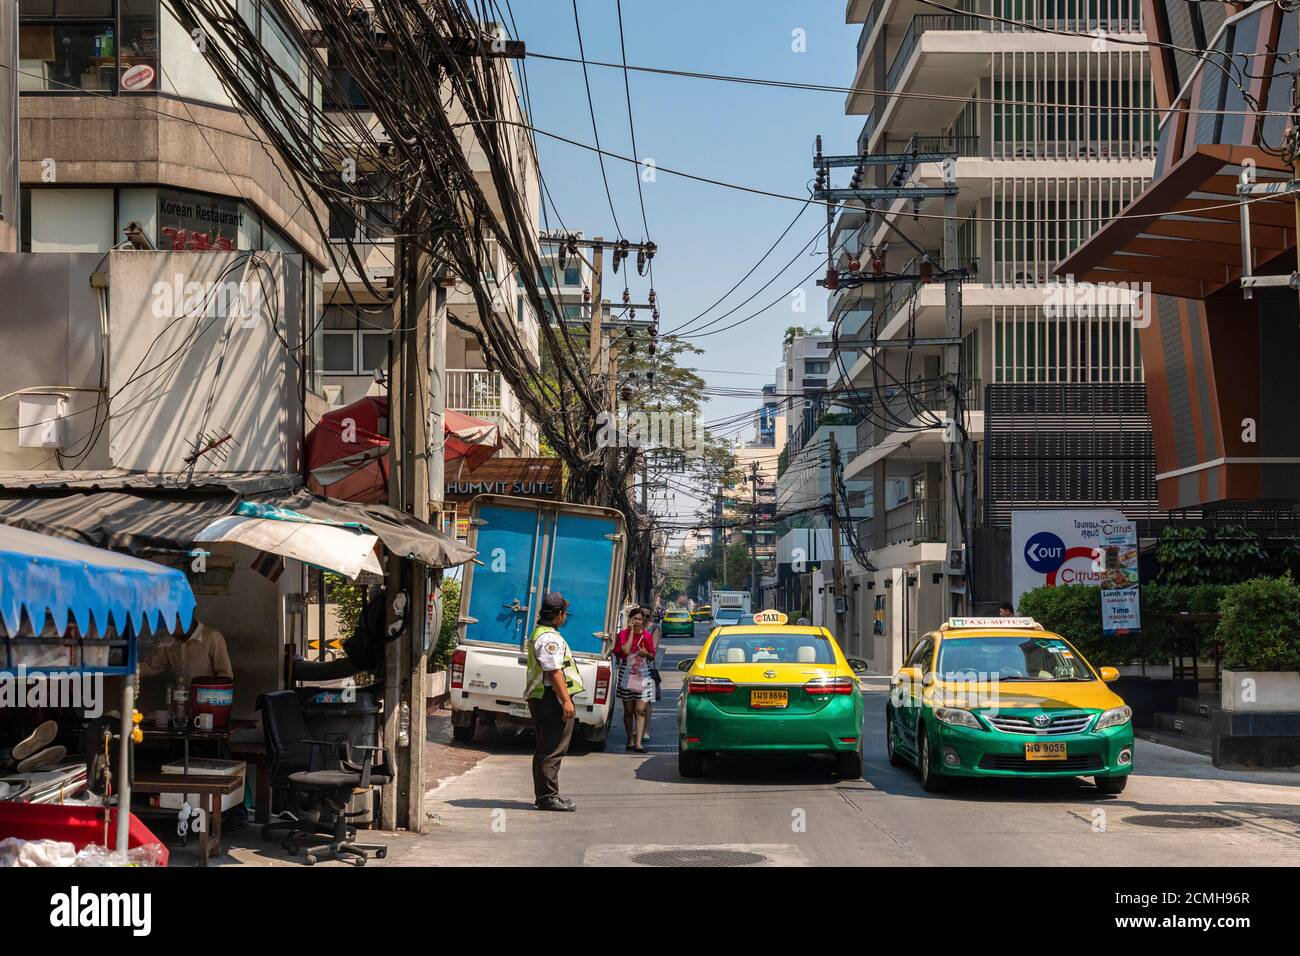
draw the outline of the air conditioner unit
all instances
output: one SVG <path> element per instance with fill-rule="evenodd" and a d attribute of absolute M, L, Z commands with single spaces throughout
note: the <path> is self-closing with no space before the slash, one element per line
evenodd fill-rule
<path fill-rule="evenodd" d="M 20 396 L 18 404 L 18 443 L 20 447 L 56 449 L 63 447 L 64 423 L 67 413 L 67 396 L 62 394 L 30 394 Z"/>

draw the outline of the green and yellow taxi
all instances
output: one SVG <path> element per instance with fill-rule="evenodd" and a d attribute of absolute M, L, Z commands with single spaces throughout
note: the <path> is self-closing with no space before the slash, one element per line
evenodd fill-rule
<path fill-rule="evenodd" d="M 691 617 L 690 612 L 683 608 L 672 608 L 666 611 L 661 622 L 660 632 L 663 637 L 684 636 L 690 637 L 694 635 L 694 622 Z"/>
<path fill-rule="evenodd" d="M 848 660 L 827 628 L 785 625 L 785 616 L 771 611 L 752 616 L 750 623 L 713 629 L 697 657 L 677 665 L 686 672 L 683 690 L 678 699 L 678 747 L 679 773 L 686 778 L 702 774 L 706 756 L 718 754 L 833 754 L 842 778 L 861 778 L 864 707 L 854 667 L 864 671 L 865 663 Z"/>
<path fill-rule="evenodd" d="M 938 630 L 925 635 L 896 674 L 886 708 L 886 748 L 891 765 L 915 765 L 925 791 L 941 791 L 952 778 L 1042 778 L 1091 776 L 1101 793 L 1120 794 L 1133 768 L 1134 739 L 1131 709 L 1106 684 L 1119 678 L 1114 667 L 1094 668 L 1071 643 L 1028 618 L 953 618 Z"/>
<path fill-rule="evenodd" d="M 691 613 L 692 620 L 696 622 L 711 622 L 713 617 L 713 613 L 710 605 L 704 604 L 696 607 Z"/>

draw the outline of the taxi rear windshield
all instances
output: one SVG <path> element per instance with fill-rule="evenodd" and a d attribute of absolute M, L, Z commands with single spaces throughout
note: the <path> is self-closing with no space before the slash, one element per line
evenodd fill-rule
<path fill-rule="evenodd" d="M 744 615 L 743 611 L 739 609 L 722 609 L 716 612 L 716 619 L 721 620 L 740 620 Z"/>
<path fill-rule="evenodd" d="M 1030 638 L 1019 635 L 944 640 L 941 645 L 936 670 L 941 679 L 951 681 L 987 680 L 992 681 L 1089 681 L 1095 678 L 1086 664 L 1062 639 L 1038 637 Z"/>
<path fill-rule="evenodd" d="M 734 635 L 721 635 L 712 643 L 707 660 L 708 664 L 747 663 L 789 663 L 833 665 L 836 661 L 830 641 L 822 635 L 810 634 L 770 633 L 747 633 Z"/>

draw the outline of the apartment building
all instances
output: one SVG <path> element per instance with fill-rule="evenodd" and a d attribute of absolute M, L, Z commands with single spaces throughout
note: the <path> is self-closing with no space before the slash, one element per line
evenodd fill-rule
<path fill-rule="evenodd" d="M 1140 300 L 1122 289 L 1097 306 L 1057 280 L 1054 269 L 1073 249 L 1136 198 L 1153 174 L 1156 139 L 1153 92 L 1139 0 L 1048 0 L 1028 6 L 1015 0 L 967 0 L 961 13 L 945 13 L 915 0 L 849 0 L 846 21 L 862 25 L 848 113 L 865 117 L 857 148 L 863 154 L 947 153 L 956 156 L 958 265 L 971 276 L 962 286 L 961 424 L 973 442 L 974 538 L 966 543 L 973 570 L 972 598 L 978 609 L 1005 598 L 1012 508 L 1115 506 L 1135 517 L 1155 511 L 1150 440 L 1137 323 Z M 845 352 L 842 384 L 870 397 L 870 411 L 859 424 L 846 478 L 872 481 L 873 515 L 858 524 L 858 536 L 878 570 L 859 579 L 871 596 L 873 640 L 865 652 L 878 668 L 893 669 L 915 638 L 946 616 L 944 503 L 950 491 L 942 420 L 947 400 L 941 345 Z M 840 290 L 831 295 L 828 317 L 842 328 L 864 327 L 881 339 L 941 338 L 946 332 L 943 283 L 924 279 L 944 264 L 942 203 L 901 199 L 845 207 L 833 232 L 840 260 L 882 261 L 886 273 L 917 278 Z M 942 184 L 941 164 L 907 162 L 863 168 L 865 185 Z"/>

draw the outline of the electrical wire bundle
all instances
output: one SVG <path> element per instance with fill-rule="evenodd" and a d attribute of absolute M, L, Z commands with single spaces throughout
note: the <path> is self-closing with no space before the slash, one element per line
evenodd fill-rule
<path fill-rule="evenodd" d="M 632 450 L 599 446 L 597 419 L 605 404 L 584 352 L 563 322 L 539 322 L 547 376 L 513 324 L 497 314 L 504 279 L 483 258 L 494 240 L 512 269 L 529 280 L 544 274 L 536 232 L 525 204 L 520 175 L 532 143 L 520 122 L 514 83 L 494 44 L 498 42 L 463 0 L 388 0 L 381 4 L 305 0 L 291 7 L 277 1 L 282 26 L 306 50 L 328 48 L 330 58 L 307 56 L 312 83 L 289 74 L 262 42 L 236 0 L 166 0 L 191 35 L 221 38 L 204 46 L 206 57 L 235 104 L 257 123 L 262 138 L 279 152 L 319 234 L 327 238 L 329 216 L 354 217 L 358 208 L 391 208 L 399 256 L 398 275 L 427 290 L 447 274 L 469 289 L 481 322 L 477 327 L 448 319 L 478 339 L 490 369 L 500 372 L 556 453 L 568 464 L 570 498 L 591 501 L 600 489 L 607 503 L 634 517 L 625 487 L 636 457 Z M 387 289 L 374 287 L 364 267 L 365 250 L 348 237 L 337 273 L 347 266 L 379 301 L 393 301 Z M 520 287 L 536 315 L 564 315 L 552 288 L 527 280 Z M 362 100 L 364 108 L 328 112 L 311 94 L 313 85 L 335 102 Z M 400 333 L 427 321 L 424 309 L 401 310 Z"/>

